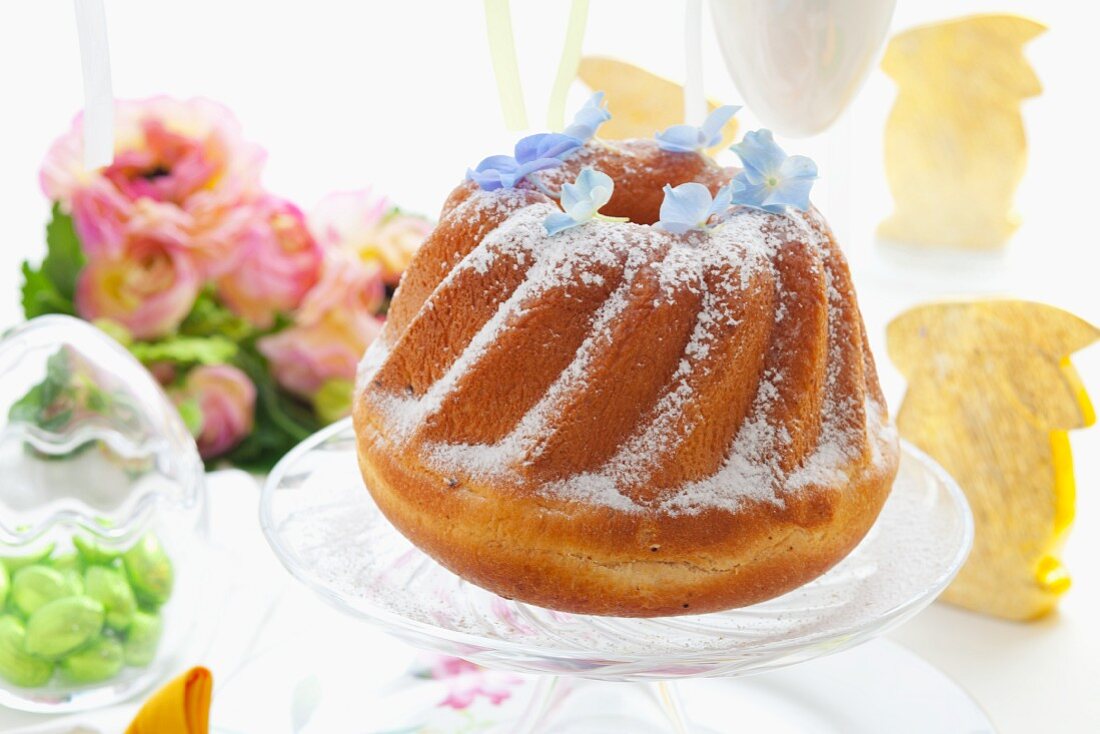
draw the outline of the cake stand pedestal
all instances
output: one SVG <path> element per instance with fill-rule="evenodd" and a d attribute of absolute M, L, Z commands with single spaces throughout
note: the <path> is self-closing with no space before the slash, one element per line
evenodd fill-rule
<path fill-rule="evenodd" d="M 287 455 L 269 476 L 260 501 L 261 526 L 273 550 L 292 575 L 341 611 L 380 627 L 415 646 L 472 662 L 488 669 L 541 675 L 523 715 L 497 726 L 496 732 L 663 732 L 707 734 L 716 730 L 695 725 L 675 686 L 679 679 L 740 676 L 794 665 L 857 645 L 905 621 L 935 599 L 962 565 L 971 544 L 974 525 L 961 490 L 931 459 L 904 443 L 898 478 L 878 521 L 861 544 L 827 574 L 781 597 L 750 607 L 703 615 L 647 619 L 610 618 L 562 613 L 507 600 L 462 580 L 419 551 L 387 521 L 364 488 L 357 466 L 354 434 L 347 420 L 316 434 Z M 586 681 L 612 681 L 632 684 L 609 695 Z"/>

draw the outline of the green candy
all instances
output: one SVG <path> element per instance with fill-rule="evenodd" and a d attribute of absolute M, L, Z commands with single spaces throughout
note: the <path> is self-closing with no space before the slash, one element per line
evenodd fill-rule
<path fill-rule="evenodd" d="M 124 663 L 123 646 L 115 639 L 108 637 L 100 637 L 85 647 L 67 656 L 60 662 L 59 667 L 67 679 L 79 683 L 94 683 L 110 679 L 119 673 Z"/>
<path fill-rule="evenodd" d="M 121 555 L 118 551 L 108 548 L 94 541 L 81 536 L 74 536 L 72 540 L 81 558 L 88 564 L 109 565 Z"/>
<path fill-rule="evenodd" d="M 87 596 L 101 603 L 104 607 L 106 624 L 113 629 L 121 631 L 128 627 L 137 608 L 137 603 L 134 593 L 123 574 L 116 569 L 100 566 L 89 566 L 84 575 L 84 588 Z"/>
<path fill-rule="evenodd" d="M 62 572 L 69 571 L 76 571 L 81 572 L 84 567 L 84 562 L 78 553 L 73 552 L 69 552 L 49 559 L 49 564 L 55 569 Z"/>
<path fill-rule="evenodd" d="M 71 588 L 71 595 L 80 595 L 84 594 L 83 570 L 85 565 L 79 554 L 72 552 L 54 557 L 48 561 L 51 567 L 62 573 Z"/>
<path fill-rule="evenodd" d="M 43 548 L 29 555 L 12 557 L 2 557 L 0 560 L 7 569 L 9 573 L 13 575 L 19 570 L 27 566 L 44 563 L 52 553 L 55 547 L 55 543 L 51 543 Z"/>
<path fill-rule="evenodd" d="M 0 677 L 17 686 L 31 688 L 45 685 L 51 678 L 54 666 L 50 662 L 36 658 L 25 651 L 25 629 L 22 623 L 12 615 L 0 617 Z"/>
<path fill-rule="evenodd" d="M 10 587 L 10 578 L 4 563 L 0 561 L 0 610 L 2 610 L 6 603 Z"/>
<path fill-rule="evenodd" d="M 59 659 L 84 646 L 99 634 L 104 624 L 105 610 L 100 602 L 85 596 L 71 596 L 48 602 L 40 607 L 29 617 L 26 627 L 25 648 L 28 653 L 51 660 Z"/>
<path fill-rule="evenodd" d="M 162 623 L 160 618 L 157 614 L 137 611 L 134 615 L 127 633 L 123 648 L 125 661 L 127 665 L 138 667 L 144 667 L 153 661 L 156 653 L 162 631 Z"/>
<path fill-rule="evenodd" d="M 61 570 L 62 575 L 69 587 L 70 591 L 70 595 L 77 596 L 85 594 L 84 580 L 83 575 L 78 570 L 72 569 Z"/>
<path fill-rule="evenodd" d="M 171 593 L 174 581 L 172 564 L 156 537 L 151 534 L 145 536 L 133 547 L 124 553 L 122 557 L 124 566 L 131 585 L 140 602 L 158 607 L 167 601 Z"/>
<path fill-rule="evenodd" d="M 44 565 L 29 565 L 16 572 L 11 581 L 11 595 L 14 606 L 22 614 L 28 617 L 41 607 L 47 603 L 74 595 L 71 583 L 62 573 Z"/>

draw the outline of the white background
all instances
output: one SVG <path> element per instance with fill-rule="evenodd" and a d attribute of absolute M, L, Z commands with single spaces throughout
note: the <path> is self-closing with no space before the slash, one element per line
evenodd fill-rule
<path fill-rule="evenodd" d="M 516 135 L 503 129 L 490 68 L 479 2 L 267 2 L 107 0 L 116 95 L 129 98 L 160 94 L 209 96 L 234 109 L 249 136 L 269 150 L 266 183 L 307 209 L 328 191 L 375 185 L 407 208 L 434 214 L 448 190 L 484 155 L 507 150 Z M 900 1 L 893 28 L 975 12 L 1015 10 L 1048 24 L 1051 31 L 1031 44 L 1028 54 L 1045 87 L 1044 95 L 1024 103 L 1032 160 L 1017 201 L 1025 222 L 1003 257 L 902 261 L 875 245 L 872 232 L 891 207 L 881 164 L 881 136 L 894 88 L 877 69 L 832 135 L 825 141 L 783 141 L 790 152 L 810 152 L 823 166 L 816 202 L 832 218 L 849 254 L 888 395 L 896 406 L 904 386 L 882 352 L 882 326 L 905 306 L 946 292 L 996 292 L 1046 300 L 1099 324 L 1096 172 L 1100 169 L 1095 98 L 1100 12 L 1093 3 Z M 1072 435 L 1078 478 L 1078 524 L 1065 555 L 1076 583 L 1058 614 L 1033 625 L 1006 624 L 936 605 L 894 635 L 969 689 L 1004 733 L 1100 731 L 1100 496 L 1100 428 Z M 37 188 L 37 167 L 52 138 L 62 132 L 81 103 L 80 71 L 71 2 L 5 1 L 0 15 L 0 326 L 18 320 L 18 262 L 41 255 L 48 205 Z M 621 57 L 673 78 L 682 79 L 681 3 L 675 0 L 593 0 L 584 51 Z M 513 14 L 532 125 L 539 128 L 567 14 L 567 4 L 514 0 Z M 708 94 L 724 101 L 739 102 L 708 29 L 704 49 Z M 1100 348 L 1094 346 L 1074 358 L 1084 381 L 1100 397 Z M 740 113 L 743 124 L 756 127 L 750 110 Z M 586 96 L 578 85 L 570 109 Z"/>

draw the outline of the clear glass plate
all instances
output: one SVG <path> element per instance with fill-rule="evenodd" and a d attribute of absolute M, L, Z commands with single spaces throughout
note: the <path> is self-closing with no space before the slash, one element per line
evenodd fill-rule
<path fill-rule="evenodd" d="M 370 622 L 419 647 L 458 656 L 490 668 L 619 681 L 656 681 L 687 677 L 740 675 L 780 667 L 848 648 L 903 622 L 931 602 L 946 586 L 964 562 L 972 541 L 972 519 L 962 491 L 940 467 L 912 446 L 903 444 L 900 470 L 892 492 L 876 524 L 861 544 L 827 574 L 785 595 L 754 606 L 703 615 L 647 619 L 626 619 L 567 614 L 506 600 L 461 579 L 418 550 L 385 519 L 364 486 L 357 464 L 354 433 L 348 420 L 312 436 L 284 458 L 267 479 L 260 505 L 261 526 L 275 553 L 294 576 L 340 610 Z"/>

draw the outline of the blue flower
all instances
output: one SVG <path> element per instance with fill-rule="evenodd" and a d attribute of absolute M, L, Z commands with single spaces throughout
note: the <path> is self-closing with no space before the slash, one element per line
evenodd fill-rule
<path fill-rule="evenodd" d="M 694 152 L 717 145 L 721 141 L 723 126 L 740 110 L 739 106 L 726 105 L 718 108 L 711 112 L 700 127 L 684 124 L 673 126 L 655 135 L 659 147 L 663 150 L 675 152 Z"/>
<path fill-rule="evenodd" d="M 612 117 L 604 106 L 604 92 L 596 92 L 580 109 L 576 114 L 572 123 L 564 130 L 564 134 L 585 141 L 594 136 L 600 126 Z"/>
<path fill-rule="evenodd" d="M 733 145 L 731 149 L 740 157 L 745 169 L 733 179 L 741 184 L 741 189 L 735 193 L 733 203 L 752 207 L 773 213 L 783 214 L 789 206 L 804 211 L 810 207 L 809 193 L 817 176 L 817 165 L 808 157 L 797 155 L 789 156 L 774 142 L 771 131 L 765 129 L 746 133 L 741 143 Z"/>
<path fill-rule="evenodd" d="M 474 170 L 467 170 L 467 179 L 475 181 L 483 190 L 491 191 L 503 188 L 513 188 L 533 172 L 559 166 L 565 156 L 583 144 L 582 140 L 571 136 L 557 133 L 541 133 L 524 137 L 516 143 L 513 156 L 501 155 L 490 156 L 481 161 Z"/>
<path fill-rule="evenodd" d="M 734 194 L 741 186 L 735 181 L 731 181 L 712 197 L 708 188 L 703 184 L 692 182 L 681 184 L 674 188 L 666 184 L 663 190 L 665 195 L 660 210 L 660 218 L 657 224 L 660 228 L 675 234 L 682 234 L 692 229 L 706 230 L 711 217 L 724 211 L 730 207 Z"/>
<path fill-rule="evenodd" d="M 586 166 L 579 174 L 573 184 L 564 184 L 561 193 L 560 203 L 564 211 L 550 214 L 544 221 L 544 226 L 548 234 L 552 235 L 590 220 L 598 216 L 598 211 L 611 199 L 614 189 L 614 181 L 607 175 Z"/>
<path fill-rule="evenodd" d="M 541 159 L 556 159 L 560 162 L 563 157 L 582 145 L 583 141 L 575 137 L 559 133 L 539 133 L 524 137 L 517 142 L 514 149 L 514 155 L 517 161 L 522 164 Z"/>

